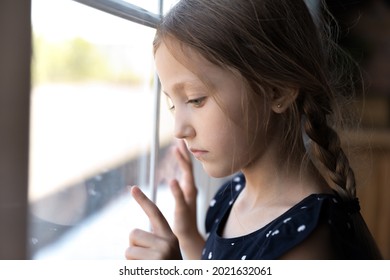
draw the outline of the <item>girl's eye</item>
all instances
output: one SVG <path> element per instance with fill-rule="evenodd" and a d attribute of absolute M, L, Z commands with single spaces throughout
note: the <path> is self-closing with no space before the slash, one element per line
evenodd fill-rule
<path fill-rule="evenodd" d="M 187 101 L 188 104 L 192 104 L 194 107 L 199 108 L 203 106 L 206 99 L 206 97 L 200 97 L 202 98 L 191 99 Z"/>

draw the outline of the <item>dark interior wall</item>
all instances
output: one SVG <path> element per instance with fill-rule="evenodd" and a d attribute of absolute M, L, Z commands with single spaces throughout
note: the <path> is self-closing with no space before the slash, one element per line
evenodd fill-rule
<path fill-rule="evenodd" d="M 28 144 L 30 77 L 31 33 L 30 12 L 30 1 L 1 0 L 0 5 L 0 259 L 24 259 L 28 257 L 26 246 L 27 220 L 26 216 L 27 208 L 28 162 Z"/>
<path fill-rule="evenodd" d="M 361 67 L 366 86 L 364 94 L 358 96 L 357 107 L 361 114 L 361 128 L 346 137 L 350 140 L 347 144 L 353 147 L 350 159 L 356 174 L 358 193 L 362 208 L 362 213 L 380 248 L 385 259 L 390 259 L 390 241 L 389 237 L 390 231 L 390 191 L 389 187 L 390 177 L 390 71 L 390 0 L 326 0 L 330 11 L 335 17 L 339 25 L 340 33 L 339 44 L 349 53 Z"/>

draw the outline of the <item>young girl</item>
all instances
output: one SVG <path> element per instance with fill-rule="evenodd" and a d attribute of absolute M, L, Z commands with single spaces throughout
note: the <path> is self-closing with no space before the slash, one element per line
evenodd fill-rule
<path fill-rule="evenodd" d="M 158 28 L 154 43 L 155 61 L 163 91 L 170 101 L 175 123 L 175 137 L 183 140 L 175 152 L 183 174 L 182 181 L 172 180 L 171 187 L 176 203 L 173 231 L 157 207 L 135 186 L 131 193 L 150 219 L 152 233 L 137 229 L 131 232 L 126 257 L 130 259 L 181 259 L 183 255 L 191 259 L 369 259 L 381 257 L 359 211 L 359 205 L 356 195 L 354 174 L 340 144 L 339 136 L 334 128 L 341 110 L 336 101 L 345 93 L 337 80 L 340 76 L 334 72 L 336 64 L 329 51 L 332 45 L 320 35 L 321 23 L 315 24 L 303 0 L 181 0 L 165 17 Z M 210 204 L 206 219 L 207 240 L 203 239 L 196 226 L 196 193 L 191 162 L 187 149 L 201 162 L 206 172 L 212 177 L 223 177 L 234 174 L 239 174 L 220 188 Z"/>

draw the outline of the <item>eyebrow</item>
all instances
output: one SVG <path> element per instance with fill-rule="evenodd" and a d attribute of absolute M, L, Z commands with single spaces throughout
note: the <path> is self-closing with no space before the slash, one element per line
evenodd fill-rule
<path fill-rule="evenodd" d="M 190 80 L 188 81 L 180 82 L 173 85 L 172 90 L 172 92 L 181 92 L 186 89 L 188 88 L 191 89 L 196 89 L 202 86 L 202 87 L 206 87 L 205 86 L 202 81 L 198 80 Z M 169 94 L 165 91 L 163 89 L 163 93 L 169 97 Z M 196 82 L 196 86 L 195 84 Z"/>

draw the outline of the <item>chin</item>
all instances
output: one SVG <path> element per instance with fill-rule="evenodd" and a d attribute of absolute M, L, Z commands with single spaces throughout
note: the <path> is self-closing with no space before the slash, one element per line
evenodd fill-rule
<path fill-rule="evenodd" d="M 232 170 L 232 168 L 224 168 L 223 166 L 214 164 L 210 164 L 202 162 L 202 165 L 204 170 L 210 177 L 217 178 L 223 178 L 234 174 L 239 170 Z"/>

